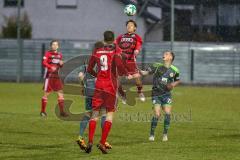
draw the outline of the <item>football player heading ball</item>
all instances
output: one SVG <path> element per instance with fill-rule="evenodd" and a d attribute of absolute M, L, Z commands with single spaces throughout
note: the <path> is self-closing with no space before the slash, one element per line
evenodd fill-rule
<path fill-rule="evenodd" d="M 136 81 L 136 84 L 139 96 L 141 101 L 145 101 L 145 97 L 142 91 L 143 86 L 139 74 L 139 70 L 137 65 L 136 58 L 139 54 L 142 46 L 142 39 L 139 35 L 135 33 L 137 28 L 137 23 L 133 20 L 128 20 L 126 23 L 126 28 L 127 32 L 124 34 L 118 36 L 116 40 L 117 45 L 121 48 L 122 52 L 121 54 L 123 62 L 129 74 L 132 74 Z M 126 95 L 121 85 L 119 85 L 119 92 L 123 100 L 123 103 L 125 103 L 126 99 Z"/>

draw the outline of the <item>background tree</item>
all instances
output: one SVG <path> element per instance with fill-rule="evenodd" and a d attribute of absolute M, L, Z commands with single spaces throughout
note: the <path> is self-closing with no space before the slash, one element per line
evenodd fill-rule
<path fill-rule="evenodd" d="M 17 16 L 15 15 L 14 15 L 7 17 L 8 16 L 4 16 L 4 19 L 5 23 L 2 27 L 2 32 L 1 37 L 4 38 L 17 38 Z M 32 25 L 26 12 L 21 16 L 20 22 L 21 26 L 21 38 L 28 39 L 30 39 L 32 36 Z"/>

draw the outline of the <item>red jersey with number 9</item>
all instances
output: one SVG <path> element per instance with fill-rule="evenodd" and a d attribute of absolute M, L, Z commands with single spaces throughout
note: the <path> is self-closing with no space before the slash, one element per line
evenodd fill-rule
<path fill-rule="evenodd" d="M 122 75 L 126 75 L 128 74 L 122 63 L 122 61 L 119 55 L 121 54 L 121 49 L 119 48 L 114 44 L 105 44 L 103 47 L 95 49 L 90 59 L 88 66 L 88 72 L 94 76 L 97 77 L 97 81 L 111 81 L 115 84 L 116 84 L 119 71 Z M 94 70 L 95 65 L 97 65 L 97 74 Z"/>

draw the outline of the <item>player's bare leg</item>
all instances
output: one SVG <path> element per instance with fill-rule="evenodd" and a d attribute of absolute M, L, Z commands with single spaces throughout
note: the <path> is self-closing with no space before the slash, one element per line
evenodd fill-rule
<path fill-rule="evenodd" d="M 168 136 L 167 135 L 170 124 L 170 121 L 171 117 L 170 119 L 171 111 L 172 107 L 170 106 L 165 106 L 163 109 L 165 114 L 164 117 L 164 124 L 163 137 L 162 141 L 168 141 Z"/>
<path fill-rule="evenodd" d="M 152 118 L 151 123 L 150 134 L 149 141 L 154 141 L 155 139 L 155 135 L 154 137 L 155 130 L 157 126 L 158 120 L 160 116 L 161 112 L 161 108 L 160 104 L 156 104 L 152 107 L 154 107 L 153 110 L 154 114 Z"/>
<path fill-rule="evenodd" d="M 58 104 L 60 112 L 60 116 L 65 117 L 69 116 L 68 115 L 64 110 L 64 95 L 62 90 L 58 90 L 60 91 L 57 91 L 58 97 Z"/>
<path fill-rule="evenodd" d="M 99 145 L 98 143 L 98 147 L 102 152 L 103 154 L 107 154 L 107 149 L 105 144 L 109 133 L 111 129 L 112 123 L 114 112 L 107 112 L 106 120 L 105 120 L 103 129 L 102 130 L 102 135 Z"/>
<path fill-rule="evenodd" d="M 141 74 L 137 73 L 132 76 L 135 78 L 137 89 L 139 96 L 140 99 L 143 103 L 145 101 L 145 97 L 142 91 L 143 85 L 141 80 L 140 75 Z"/>
<path fill-rule="evenodd" d="M 50 93 L 48 92 L 44 92 L 44 94 L 41 100 L 41 109 L 40 116 L 45 117 L 47 116 L 46 109 L 48 98 L 48 97 Z"/>

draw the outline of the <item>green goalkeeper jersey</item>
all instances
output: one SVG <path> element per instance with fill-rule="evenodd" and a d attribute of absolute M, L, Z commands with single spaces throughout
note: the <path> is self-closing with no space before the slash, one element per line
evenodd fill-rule
<path fill-rule="evenodd" d="M 167 88 L 167 84 L 172 83 L 172 82 L 180 80 L 180 76 L 179 69 L 173 65 L 172 64 L 169 68 L 165 67 L 163 63 L 154 63 L 148 67 L 147 72 L 148 70 L 150 74 L 153 74 L 153 81 L 152 92 L 152 96 L 159 96 L 167 94 L 171 94 L 171 93 Z"/>

